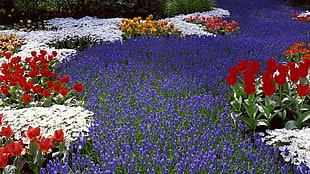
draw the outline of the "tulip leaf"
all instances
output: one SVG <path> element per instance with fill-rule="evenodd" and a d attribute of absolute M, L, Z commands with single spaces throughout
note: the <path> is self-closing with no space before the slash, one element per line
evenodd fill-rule
<path fill-rule="evenodd" d="M 16 166 L 12 165 L 8 165 L 4 167 L 6 168 L 3 169 L 3 173 L 6 174 L 15 174 L 16 172 Z"/>
<path fill-rule="evenodd" d="M 293 129 L 297 129 L 298 128 L 298 124 L 297 121 L 293 120 L 289 120 L 287 123 L 286 121 L 285 128 L 289 130 Z"/>
<path fill-rule="evenodd" d="M 310 111 L 308 111 L 304 113 L 301 115 L 301 123 L 302 123 L 308 120 L 309 118 L 310 120 Z"/>
<path fill-rule="evenodd" d="M 234 101 L 232 102 L 231 103 L 231 104 L 235 110 L 240 111 L 241 107 L 241 103 L 237 102 L 239 101 Z"/>
<path fill-rule="evenodd" d="M 264 113 L 264 108 L 263 107 L 265 106 L 258 105 L 258 108 L 259 112 Z"/>
<path fill-rule="evenodd" d="M 18 157 L 14 159 L 13 163 L 15 166 L 19 166 L 18 167 L 17 173 L 20 173 L 20 171 L 24 166 L 26 162 L 27 158 L 21 157 L 23 156 L 18 156 Z"/>
<path fill-rule="evenodd" d="M 256 121 L 247 117 L 241 116 L 237 117 L 244 122 L 245 124 L 246 122 L 246 125 L 250 128 L 248 129 L 255 130 L 256 129 L 255 122 Z"/>
<path fill-rule="evenodd" d="M 258 106 L 256 103 L 254 106 L 248 105 L 245 103 L 243 103 L 244 108 L 245 108 L 247 113 L 250 118 L 254 119 L 257 113 L 258 109 L 257 105 Z"/>
<path fill-rule="evenodd" d="M 293 98 L 289 96 L 289 97 L 285 97 L 285 98 L 283 98 L 282 103 L 285 103 L 286 101 L 289 101 L 289 102 L 293 99 L 293 100 L 296 100 Z M 289 97 L 290 97 L 290 98 Z"/>
<path fill-rule="evenodd" d="M 269 124 L 268 120 L 264 119 L 260 119 L 255 122 L 255 126 L 269 126 Z"/>

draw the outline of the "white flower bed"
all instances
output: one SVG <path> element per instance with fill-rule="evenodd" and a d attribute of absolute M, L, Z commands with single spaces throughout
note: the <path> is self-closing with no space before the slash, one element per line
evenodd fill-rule
<path fill-rule="evenodd" d="M 41 131 L 41 135 L 46 138 L 54 134 L 55 130 L 63 129 L 63 130 L 69 141 L 74 141 L 79 136 L 79 132 L 84 132 L 84 135 L 87 135 L 88 129 L 94 114 L 90 111 L 86 110 L 81 107 L 72 107 L 61 105 L 54 105 L 50 107 L 34 107 L 19 109 L 12 109 L 9 107 L 2 108 L 1 112 L 4 116 L 3 125 L 10 125 L 14 132 L 14 138 L 20 141 L 23 132 L 27 131 L 29 126 L 36 127 L 40 127 Z"/>
<path fill-rule="evenodd" d="M 305 163 L 310 169 L 310 129 L 308 128 L 304 128 L 300 130 L 296 129 L 292 130 L 288 130 L 284 128 L 283 129 L 267 130 L 266 132 L 267 134 L 263 139 L 266 143 L 267 144 L 271 146 L 275 145 L 278 146 L 281 152 L 281 156 L 283 157 L 286 162 L 290 162 L 294 164 L 299 165 L 301 162 Z M 286 151 L 287 153 L 284 152 Z"/>

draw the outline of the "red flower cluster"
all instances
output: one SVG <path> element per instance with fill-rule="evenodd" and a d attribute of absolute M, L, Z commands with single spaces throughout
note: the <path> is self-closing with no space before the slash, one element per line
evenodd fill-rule
<path fill-rule="evenodd" d="M 310 15 L 308 15 L 305 17 L 297 17 L 300 15 L 295 13 L 293 15 L 292 13 L 293 19 L 296 19 L 303 23 L 308 22 L 310 22 Z"/>
<path fill-rule="evenodd" d="M 229 24 L 226 20 L 222 21 L 224 19 L 221 17 L 215 17 L 217 16 L 209 17 L 204 17 L 203 15 L 201 18 L 199 13 L 198 15 L 194 17 L 190 16 L 189 19 L 185 19 L 186 22 L 198 23 L 203 25 L 206 26 L 208 31 L 211 32 L 218 34 L 231 33 L 237 32 L 240 31 L 240 27 L 236 27 L 236 25 L 239 23 L 235 21 L 233 21 L 230 23 Z"/>
<path fill-rule="evenodd" d="M 242 60 L 242 62 L 237 64 L 237 66 L 233 66 L 235 67 L 229 69 L 230 75 L 226 76 L 226 80 L 232 87 L 237 81 L 237 77 L 239 73 L 243 73 L 242 74 L 244 78 L 244 83 L 243 87 L 246 93 L 250 95 L 254 93 L 255 91 L 255 78 L 256 78 L 255 74 L 257 74 L 259 70 L 260 66 L 260 63 L 256 61 L 250 62 L 252 61 L 246 60 Z"/>
<path fill-rule="evenodd" d="M 21 57 L 17 56 L 12 58 L 9 54 L 6 58 L 10 61 L 7 63 L 3 63 L 0 70 L 3 75 L 0 75 L 0 84 L 1 82 L 0 92 L 3 94 L 7 94 L 10 92 L 10 88 L 14 86 L 19 86 L 25 92 L 22 97 L 22 101 L 25 103 L 29 103 L 33 97 L 30 93 L 38 94 L 42 93 L 43 97 L 48 98 L 52 94 L 52 90 L 59 92 L 62 96 L 66 96 L 68 93 L 68 88 L 64 85 L 69 82 L 70 78 L 69 76 L 65 76 L 56 80 L 57 74 L 51 72 L 52 67 L 50 67 L 50 63 L 57 54 L 54 50 L 51 55 L 47 55 L 47 51 L 41 49 L 38 55 L 36 51 L 31 51 L 32 58 L 25 58 L 26 65 L 21 61 Z M 82 84 L 78 84 L 78 87 L 73 87 L 78 92 L 82 92 L 83 88 Z M 51 79 L 46 83 L 42 82 L 42 78 Z M 38 82 L 41 84 L 34 84 Z"/>
<path fill-rule="evenodd" d="M 54 135 L 47 138 L 43 138 L 40 134 L 40 127 L 36 127 L 34 128 L 30 126 L 29 125 L 28 131 L 27 131 L 23 134 L 23 138 L 24 137 L 31 142 L 36 142 L 38 145 L 41 152 L 48 152 L 49 150 L 54 148 L 54 146 L 51 142 L 59 143 L 63 141 L 65 137 L 62 129 L 54 131 Z M 4 168 L 7 164 L 8 160 L 9 157 L 14 156 L 20 156 L 23 152 L 28 153 L 28 149 L 24 148 L 24 144 L 22 140 L 19 140 L 6 145 L 2 147 L 0 147 L 0 168 Z M 7 127 L 2 127 L 1 130 L 2 134 L 0 135 L 5 136 L 6 140 L 7 139 L 11 138 L 13 134 L 13 130 L 11 128 L 9 124 Z M 3 114 L 0 114 L 0 120 L 2 120 Z"/>
<path fill-rule="evenodd" d="M 276 64 L 276 60 L 268 59 L 266 67 L 267 71 L 265 72 L 261 72 L 262 86 L 262 90 L 264 94 L 269 96 L 273 95 L 276 91 L 276 85 L 280 86 L 284 85 L 287 81 L 289 78 L 293 83 L 297 83 L 301 79 L 307 78 L 308 72 L 310 65 L 310 61 L 303 62 L 299 63 L 295 63 L 289 62 L 286 64 Z M 226 76 L 226 80 L 231 86 L 235 85 L 237 81 L 237 77 L 240 72 L 243 76 L 244 83 L 243 87 L 246 93 L 249 95 L 253 94 L 255 91 L 255 82 L 256 76 L 254 75 L 258 73 L 260 63 L 254 61 L 252 62 L 248 60 L 243 60 L 234 67 L 229 69 L 230 75 Z M 297 94 L 303 97 L 307 95 L 310 91 L 308 84 L 304 85 L 300 84 L 297 84 Z"/>

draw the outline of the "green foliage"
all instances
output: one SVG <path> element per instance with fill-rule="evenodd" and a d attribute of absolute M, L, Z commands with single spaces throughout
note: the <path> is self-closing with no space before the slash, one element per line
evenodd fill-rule
<path fill-rule="evenodd" d="M 166 0 L 165 5 L 164 3 L 164 8 L 163 10 L 165 15 L 170 17 L 173 16 L 180 14 L 188 14 L 196 12 L 200 12 L 209 11 L 215 6 L 215 2 L 210 0 Z"/>
<path fill-rule="evenodd" d="M 57 17 L 67 17 L 80 18 L 86 16 L 95 16 L 101 18 L 123 17 L 130 18 L 137 16 L 146 17 L 150 14 L 152 14 L 158 18 L 156 19 L 161 19 L 170 16 L 183 13 L 190 13 L 200 11 L 207 11 L 212 9 L 214 2 L 210 0 L 159 0 L 152 1 L 136 0 L 61 0 L 2 0 L 0 3 L 0 24 L 12 24 L 22 19 L 30 19 L 34 21 L 40 21 Z"/>
<path fill-rule="evenodd" d="M 57 49 L 61 49 L 65 48 L 70 49 L 74 49 L 78 51 L 81 51 L 90 47 L 98 44 L 102 42 L 101 40 L 95 40 L 90 37 L 91 36 L 87 36 L 81 37 L 75 36 L 73 37 L 68 37 L 64 40 L 57 41 L 56 43 L 50 44 L 49 43 L 50 47 L 54 47 Z"/>
<path fill-rule="evenodd" d="M 47 25 L 43 22 L 40 21 L 36 22 L 35 22 L 31 20 L 19 20 L 19 21 L 15 23 L 9 24 L 0 25 L 0 30 L 10 30 L 14 29 L 14 30 L 30 32 L 31 31 L 36 31 L 41 30 L 39 31 L 46 30 L 50 30 L 54 29 L 52 27 Z"/>

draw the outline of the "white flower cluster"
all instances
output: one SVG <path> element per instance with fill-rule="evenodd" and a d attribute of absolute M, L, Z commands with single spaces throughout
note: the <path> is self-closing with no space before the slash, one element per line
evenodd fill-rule
<path fill-rule="evenodd" d="M 305 163 L 310 169 L 310 128 L 304 128 L 300 130 L 296 129 L 292 130 L 288 130 L 284 128 L 282 129 L 268 130 L 265 132 L 269 135 L 266 135 L 263 139 L 266 143 L 267 144 L 272 146 L 273 145 L 278 146 L 281 152 L 281 155 L 287 163 L 291 161 L 294 164 L 298 165 L 302 162 Z M 288 153 L 286 154 L 285 152 L 286 148 Z"/>
<path fill-rule="evenodd" d="M 306 12 L 299 14 L 298 18 L 299 17 L 307 17 L 307 15 L 310 15 L 310 11 L 306 11 Z"/>
<path fill-rule="evenodd" d="M 62 129 L 69 140 L 70 141 L 74 141 L 79 136 L 79 132 L 84 132 L 84 135 L 87 135 L 88 129 L 90 123 L 93 118 L 93 112 L 86 110 L 81 107 L 73 107 L 62 105 L 54 105 L 50 107 L 34 107 L 19 109 L 13 109 L 9 107 L 2 108 L 0 112 L 4 114 L 3 126 L 10 125 L 14 132 L 14 137 L 16 140 L 20 140 L 23 132 L 27 131 L 29 126 L 36 127 L 40 127 L 41 131 L 41 135 L 46 138 L 52 135 L 54 135 L 54 131 L 57 130 Z"/>

